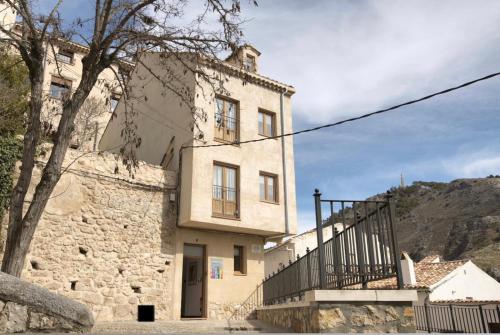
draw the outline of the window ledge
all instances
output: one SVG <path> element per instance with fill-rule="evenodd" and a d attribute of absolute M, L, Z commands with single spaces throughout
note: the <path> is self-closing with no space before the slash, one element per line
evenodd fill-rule
<path fill-rule="evenodd" d="M 217 218 L 231 220 L 237 221 L 241 221 L 240 217 L 228 216 L 216 214 L 212 214 L 212 218 Z"/>
<path fill-rule="evenodd" d="M 236 271 L 232 274 L 235 276 L 247 276 L 247 273 L 244 273 Z"/>
<path fill-rule="evenodd" d="M 270 136 L 264 135 L 259 133 L 258 136 L 265 138 L 274 139 L 272 140 L 277 140 L 280 138 L 278 137 L 274 137 L 279 135 L 276 135 Z"/>
<path fill-rule="evenodd" d="M 281 204 L 278 202 L 264 200 L 260 200 L 260 202 L 270 204 L 277 205 Z"/>
<path fill-rule="evenodd" d="M 230 144 L 235 147 L 240 147 L 240 146 L 239 142 L 235 143 L 236 142 L 227 141 L 222 139 L 216 138 L 214 136 L 214 142 L 217 142 L 226 144 Z"/>

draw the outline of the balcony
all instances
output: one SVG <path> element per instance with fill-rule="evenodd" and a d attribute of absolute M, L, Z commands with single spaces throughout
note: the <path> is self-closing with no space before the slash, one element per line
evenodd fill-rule
<path fill-rule="evenodd" d="M 212 214 L 213 216 L 229 218 L 239 218 L 238 202 L 238 198 L 237 189 L 213 185 L 212 206 Z"/>
<path fill-rule="evenodd" d="M 238 141 L 238 119 L 235 117 L 227 116 L 220 113 L 216 113 L 215 117 L 214 138 L 220 141 L 233 143 Z"/>

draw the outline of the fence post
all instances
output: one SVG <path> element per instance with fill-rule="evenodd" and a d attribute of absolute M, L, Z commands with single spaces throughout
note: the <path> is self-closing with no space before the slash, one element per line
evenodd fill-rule
<path fill-rule="evenodd" d="M 311 289 L 311 273 L 310 256 L 310 250 L 308 246 L 306 249 L 306 262 L 307 270 L 306 268 L 307 276 L 307 288 L 308 290 Z"/>
<path fill-rule="evenodd" d="M 453 307 L 451 304 L 449 305 L 451 321 L 453 330 L 453 332 L 456 332 L 456 326 L 454 317 L 453 312 Z"/>
<path fill-rule="evenodd" d="M 489 328 L 487 324 L 486 325 L 484 316 L 483 312 L 483 308 L 482 305 L 477 306 L 479 307 L 480 316 L 484 333 L 488 333 L 489 332 Z"/>
<path fill-rule="evenodd" d="M 388 202 L 389 210 L 389 217 L 391 232 L 391 238 L 393 246 L 394 255 L 397 274 L 397 284 L 399 289 L 403 289 L 404 285 L 402 277 L 401 260 L 401 255 L 399 249 L 395 228 L 394 220 L 396 219 L 394 203 L 393 202 L 393 195 L 389 193 L 386 196 Z"/>
<path fill-rule="evenodd" d="M 298 292 L 298 296 L 300 302 L 301 294 L 301 279 L 300 262 L 300 256 L 298 253 L 297 256 L 296 266 L 297 272 L 297 278 Z"/>
<path fill-rule="evenodd" d="M 317 251 L 318 249 L 318 270 L 320 286 L 320 289 L 326 289 L 326 277 L 325 272 L 326 268 L 324 248 L 323 239 L 323 229 L 321 209 L 321 194 L 318 189 L 315 189 L 314 197 L 315 197 L 316 226 L 316 231 L 318 246 Z"/>
<path fill-rule="evenodd" d="M 430 325 L 429 321 L 428 306 L 425 302 L 424 304 L 424 312 L 426 321 L 427 331 L 429 333 L 431 333 Z"/>

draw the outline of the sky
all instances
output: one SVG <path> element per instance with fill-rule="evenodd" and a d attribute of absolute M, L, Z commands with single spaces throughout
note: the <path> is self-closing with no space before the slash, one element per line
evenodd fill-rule
<path fill-rule="evenodd" d="M 292 97 L 294 129 L 298 130 L 359 115 L 433 93 L 500 70 L 500 1 L 396 1 L 291 1 L 259 1 L 259 7 L 246 6 L 247 14 L 251 18 L 244 26 L 245 38 L 261 51 L 260 73 L 294 86 L 298 92 Z M 312 193 L 318 187 L 326 199 L 362 199 L 399 185 L 401 172 L 407 185 L 419 180 L 447 182 L 456 179 L 500 174 L 500 77 L 450 94 L 379 116 L 313 133 L 296 136 L 294 140 L 299 233 L 314 226 L 314 206 Z"/>
<path fill-rule="evenodd" d="M 500 1 L 494 0 L 371 0 L 308 0 L 258 0 L 257 8 L 252 1 L 242 0 L 244 39 L 262 52 L 259 62 L 261 74 L 294 86 L 298 92 L 292 98 L 294 130 L 298 130 L 355 116 L 426 95 L 500 70 Z M 459 178 L 482 177 L 500 172 L 500 77 L 440 97 L 357 122 L 294 137 L 296 185 L 299 233 L 314 226 L 313 190 L 318 187 L 325 198 L 362 199 L 399 185 L 401 172 L 407 185 L 417 181 L 449 181 Z M 69 16 L 88 7 L 89 1 L 72 1 L 64 4 L 63 13 Z M 186 15 L 195 13 L 201 1 L 186 9 Z M 53 0 L 38 0 L 42 7 Z"/>

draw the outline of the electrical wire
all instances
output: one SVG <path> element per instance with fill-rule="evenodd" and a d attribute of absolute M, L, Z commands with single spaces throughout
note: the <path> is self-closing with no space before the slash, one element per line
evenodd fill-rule
<path fill-rule="evenodd" d="M 398 109 L 402 107 L 418 103 L 432 98 L 437 96 L 446 94 L 474 84 L 483 81 L 493 78 L 500 75 L 500 72 L 496 72 L 480 78 L 470 81 L 464 83 L 429 95 L 392 106 L 388 108 L 377 110 L 373 112 L 331 123 L 297 131 L 274 136 L 249 140 L 226 143 L 203 145 L 198 145 L 182 146 L 183 149 L 191 148 L 195 149 L 200 148 L 218 147 L 236 145 L 259 142 L 301 134 L 315 131 L 340 125 L 345 123 L 352 122 L 366 118 Z"/>

